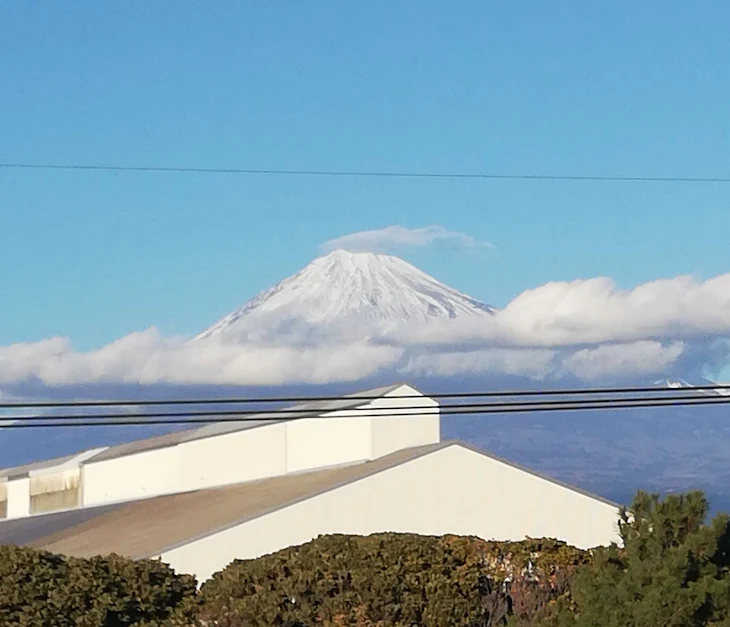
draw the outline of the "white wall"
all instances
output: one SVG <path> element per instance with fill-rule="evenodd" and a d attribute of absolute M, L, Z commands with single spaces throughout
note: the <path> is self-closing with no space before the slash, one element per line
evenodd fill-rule
<path fill-rule="evenodd" d="M 419 398 L 402 398 L 403 395 L 411 395 L 419 392 L 408 386 L 403 386 L 386 397 L 372 401 L 369 405 L 372 411 L 372 448 L 371 459 L 381 457 L 401 449 L 438 443 L 440 439 L 440 425 L 439 404 L 433 399 L 423 396 Z"/>
<path fill-rule="evenodd" d="M 27 477 L 7 481 L 7 518 L 14 518 L 26 516 L 30 515 L 30 479 Z"/>
<path fill-rule="evenodd" d="M 485 539 L 520 540 L 526 537 L 556 537 L 578 547 L 586 548 L 618 540 L 617 528 L 618 512 L 614 507 L 484 456 L 460 446 L 454 445 L 394 468 L 166 552 L 160 557 L 178 571 L 195 574 L 201 582 L 235 559 L 252 558 L 309 541 L 321 534 L 343 533 L 364 535 L 388 531 L 440 535 L 448 533 L 479 536 Z"/>
<path fill-rule="evenodd" d="M 95 461 L 82 465 L 83 506 L 145 497 L 181 491 L 180 461 L 177 447 L 173 446 L 107 460 Z"/>
<path fill-rule="evenodd" d="M 404 385 L 378 399 L 364 402 L 358 407 L 331 412 L 319 418 L 297 420 L 287 423 L 287 472 L 293 472 L 377 458 L 402 449 L 440 442 L 440 427 L 439 404 L 429 397 L 407 398 L 420 393 L 410 386 Z M 414 405 L 418 405 L 419 409 L 408 409 Z"/>
<path fill-rule="evenodd" d="M 178 444 L 181 469 L 181 486 L 183 490 L 192 490 L 282 475 L 286 473 L 286 423 L 280 423 Z"/>
<path fill-rule="evenodd" d="M 427 397 L 399 398 L 403 395 L 419 394 L 415 389 L 404 385 L 382 398 L 364 402 L 360 407 L 330 412 L 320 417 L 294 420 L 276 424 L 270 424 L 177 444 L 173 446 L 102 461 L 91 460 L 83 466 L 83 505 L 90 505 L 212 487 L 367 460 L 386 455 L 399 449 L 438 442 L 440 437 L 438 403 Z M 408 405 L 428 405 L 428 409 L 408 410 Z M 393 417 L 387 409 L 396 406 L 395 412 L 410 415 Z"/>
<path fill-rule="evenodd" d="M 333 412 L 323 417 L 294 420 L 286 423 L 287 472 L 298 472 L 314 468 L 331 466 L 370 459 L 371 453 L 371 420 L 360 414 L 358 410 L 346 410 L 341 412 Z M 336 417 L 344 414 L 349 417 Z"/>

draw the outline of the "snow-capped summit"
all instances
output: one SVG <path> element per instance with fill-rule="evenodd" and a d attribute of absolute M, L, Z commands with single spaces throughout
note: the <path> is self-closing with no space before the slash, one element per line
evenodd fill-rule
<path fill-rule="evenodd" d="M 710 386 L 718 385 L 718 388 L 704 389 L 697 390 L 698 393 L 709 395 L 715 395 L 730 396 L 730 390 L 725 386 L 716 383 L 708 379 L 703 378 L 696 383 L 691 383 L 683 379 L 663 379 L 655 382 L 654 384 L 659 387 L 664 387 L 672 389 L 683 389 L 692 390 L 698 388 L 707 388 Z"/>
<path fill-rule="evenodd" d="M 318 328 L 318 333 L 330 333 L 336 328 L 359 332 L 400 324 L 417 324 L 463 317 L 489 318 L 494 310 L 489 306 L 440 282 L 407 262 L 394 256 L 370 253 L 356 253 L 337 250 L 313 261 L 303 269 L 229 314 L 199 335 L 196 339 L 218 336 L 256 335 L 265 328 L 268 333 Z"/>

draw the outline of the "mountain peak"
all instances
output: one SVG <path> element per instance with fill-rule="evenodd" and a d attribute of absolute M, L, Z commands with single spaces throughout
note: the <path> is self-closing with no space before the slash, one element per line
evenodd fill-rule
<path fill-rule="evenodd" d="M 350 251 L 346 249 L 338 248 L 318 258 L 319 259 L 326 259 L 328 258 L 340 260 L 357 259 L 365 259 L 383 257 L 391 257 L 390 255 L 382 254 L 366 251 Z"/>
<path fill-rule="evenodd" d="M 219 336 L 244 336 L 307 331 L 317 328 L 320 335 L 342 331 L 360 338 L 373 332 L 384 325 L 423 323 L 460 317 L 489 317 L 493 312 L 493 308 L 440 282 L 409 263 L 395 256 L 365 252 L 354 252 L 338 249 L 316 259 L 300 271 L 267 290 L 223 318 L 196 338 Z"/>
<path fill-rule="evenodd" d="M 373 267 L 373 263 L 378 265 L 389 264 L 404 265 L 414 267 L 403 259 L 391 255 L 364 251 L 360 252 L 349 251 L 345 249 L 336 249 L 313 260 L 308 266 L 322 266 L 332 264 L 338 264 L 355 269 L 358 267 Z"/>

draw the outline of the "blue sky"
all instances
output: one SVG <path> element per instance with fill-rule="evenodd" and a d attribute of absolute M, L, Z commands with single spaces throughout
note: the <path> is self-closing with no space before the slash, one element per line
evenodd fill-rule
<path fill-rule="evenodd" d="M 0 15 L 0 162 L 102 163 L 205 167 L 286 168 L 725 177 L 730 171 L 730 72 L 730 5 L 722 0 L 697 3 L 663 1 L 595 3 L 561 2 L 290 2 L 116 2 L 112 4 L 78 0 L 72 3 L 6 3 Z M 494 244 L 498 250 L 486 258 L 439 248 L 403 252 L 405 257 L 446 282 L 500 307 L 525 290 L 552 281 L 610 275 L 623 287 L 686 273 L 706 278 L 730 271 L 730 185 L 294 178 L 199 175 L 0 170 L 0 345 L 66 335 L 82 350 L 156 324 L 165 334 L 191 334 L 313 259 L 321 242 L 349 233 L 397 224 L 412 228 L 438 224 Z"/>

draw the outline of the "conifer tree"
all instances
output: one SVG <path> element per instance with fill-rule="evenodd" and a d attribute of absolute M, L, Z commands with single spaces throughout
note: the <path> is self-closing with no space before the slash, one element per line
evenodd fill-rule
<path fill-rule="evenodd" d="M 593 563 L 577 574 L 573 582 L 570 600 L 562 603 L 554 617 L 545 623 L 565 627 L 730 627 L 730 520 L 727 515 L 718 515 L 707 525 L 708 504 L 702 492 L 673 495 L 662 500 L 656 495 L 639 492 L 630 508 L 621 510 L 619 525 L 622 546 L 613 545 L 596 551 Z"/>

